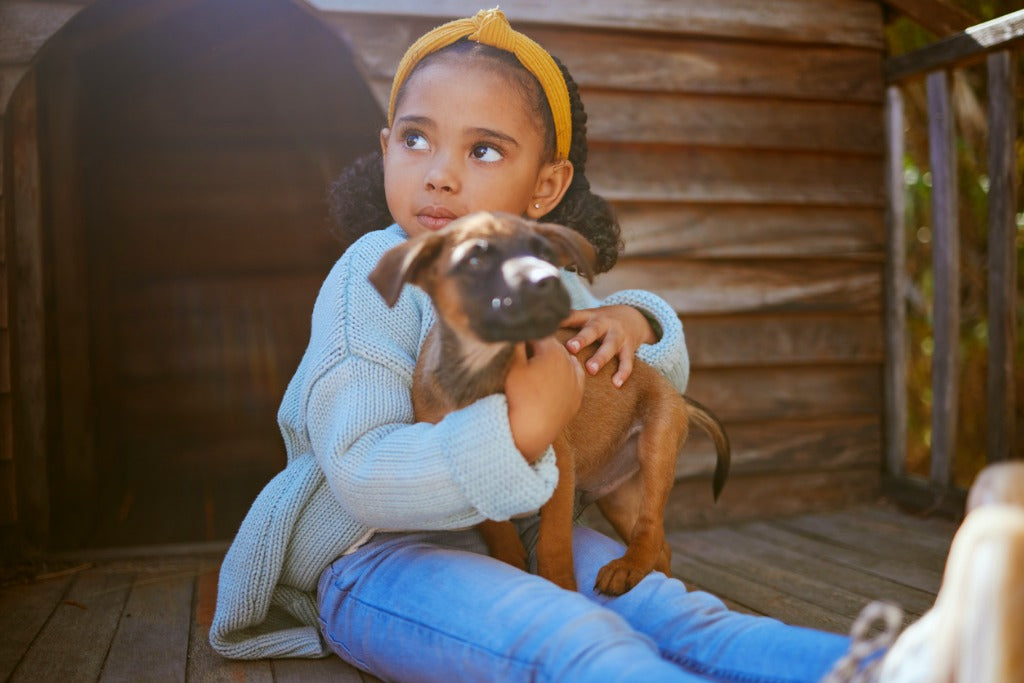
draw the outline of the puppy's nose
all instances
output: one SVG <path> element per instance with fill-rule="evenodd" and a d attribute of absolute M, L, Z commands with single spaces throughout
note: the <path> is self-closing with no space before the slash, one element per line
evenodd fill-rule
<path fill-rule="evenodd" d="M 538 293 L 547 291 L 555 287 L 560 281 L 558 269 L 553 265 L 541 259 L 531 256 L 523 256 L 507 260 L 502 266 L 502 272 L 505 280 L 509 287 L 513 289 L 527 288 Z"/>

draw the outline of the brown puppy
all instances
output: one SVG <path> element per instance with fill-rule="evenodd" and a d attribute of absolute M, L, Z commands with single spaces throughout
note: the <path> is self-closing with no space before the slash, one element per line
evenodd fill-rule
<path fill-rule="evenodd" d="M 570 311 L 570 298 L 561 281 L 557 267 L 574 267 L 590 280 L 593 270 L 594 250 L 582 235 L 562 226 L 537 223 L 509 214 L 477 213 L 458 219 L 442 230 L 417 236 L 386 252 L 369 278 L 390 307 L 395 304 L 405 283 L 416 284 L 432 298 L 439 320 L 426 338 L 415 369 L 413 399 L 416 420 L 436 423 L 445 415 L 487 395 L 502 392 L 516 345 L 557 333 L 563 342 L 574 334 L 557 328 Z M 542 507 L 537 550 L 538 573 L 565 588 L 575 590 L 571 539 L 575 490 L 596 503 L 604 516 L 627 543 L 626 555 L 600 569 L 595 588 L 604 594 L 622 595 L 654 569 L 669 573 L 670 551 L 664 536 L 664 510 L 673 482 L 676 456 L 686 438 L 691 418 L 713 437 L 718 457 L 713 484 L 715 499 L 725 482 L 730 462 L 729 444 L 720 423 L 707 409 L 684 397 L 656 370 L 637 359 L 629 380 L 619 389 L 610 382 L 616 363 L 609 363 L 595 376 L 587 376 L 581 410 L 553 443 L 560 478 L 551 499 Z M 487 521 L 480 526 L 492 555 L 524 568 L 526 554 L 511 523 Z M 596 347 L 579 352 L 584 364 Z"/>

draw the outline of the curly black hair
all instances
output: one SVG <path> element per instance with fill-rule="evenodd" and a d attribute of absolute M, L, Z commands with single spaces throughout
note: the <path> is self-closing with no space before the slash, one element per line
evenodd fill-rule
<path fill-rule="evenodd" d="M 575 230 L 589 240 L 597 252 L 596 273 L 606 272 L 614 266 L 622 248 L 621 231 L 618 220 L 607 201 L 592 192 L 586 173 L 588 150 L 586 134 L 587 116 L 575 81 L 563 63 L 555 58 L 566 82 L 569 94 L 572 123 L 572 136 L 568 159 L 574 170 L 572 182 L 559 204 L 540 220 L 562 224 Z M 348 167 L 328 187 L 329 214 L 334 222 L 336 235 L 346 244 L 370 231 L 385 228 L 393 222 L 386 201 L 382 155 L 379 150 L 359 158 Z M 515 68 L 518 83 L 535 105 L 535 110 L 545 124 L 545 146 L 548 153 L 554 158 L 554 122 L 547 100 L 537 79 L 525 69 L 511 53 L 463 39 L 429 56 L 420 62 L 406 81 L 407 84 L 417 70 L 439 55 L 450 52 L 471 53 L 502 62 Z"/>

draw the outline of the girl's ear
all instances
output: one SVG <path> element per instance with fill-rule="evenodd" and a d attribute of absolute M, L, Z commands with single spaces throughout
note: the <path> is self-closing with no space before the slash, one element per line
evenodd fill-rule
<path fill-rule="evenodd" d="M 534 194 L 527 209 L 526 216 L 536 220 L 553 210 L 560 202 L 571 184 L 574 172 L 573 164 L 566 159 L 544 164 L 539 174 Z"/>
<path fill-rule="evenodd" d="M 388 142 L 390 135 L 391 129 L 386 127 L 381 129 L 380 136 L 380 140 L 382 156 L 385 160 L 386 158 Z"/>

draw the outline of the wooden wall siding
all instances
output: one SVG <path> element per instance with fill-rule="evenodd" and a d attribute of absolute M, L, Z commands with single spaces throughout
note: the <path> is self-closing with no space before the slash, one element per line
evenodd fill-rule
<path fill-rule="evenodd" d="M 566 62 L 580 84 L 589 113 L 594 189 L 612 199 L 622 218 L 627 247 L 617 269 L 597 282 L 597 292 L 628 286 L 651 288 L 672 301 L 683 317 L 694 366 L 692 392 L 723 413 L 737 447 L 737 478 L 732 497 L 785 491 L 790 503 L 860 498 L 875 490 L 880 449 L 881 268 L 882 260 L 882 11 L 875 0 L 818 0 L 592 3 L 567 8 L 536 0 L 515 0 L 501 5 L 511 19 Z M 281 329 L 307 325 L 308 303 L 286 302 L 284 277 L 296 291 L 313 288 L 320 276 L 302 273 L 303 249 L 280 241 L 272 264 L 252 265 L 262 247 L 242 227 L 261 213 L 245 208 L 245 192 L 222 180 L 240 171 L 252 173 L 254 187 L 272 185 L 279 177 L 258 171 L 260 150 L 290 143 L 262 132 L 242 143 L 219 147 L 204 160 L 203 177 L 210 189 L 182 205 L 164 204 L 154 216 L 150 181 L 174 195 L 188 182 L 189 155 L 218 144 L 209 134 L 174 126 L 203 108 L 206 102 L 171 103 L 151 94 L 149 101 L 123 97 L 118 115 L 140 106 L 157 118 L 171 144 L 140 143 L 126 124 L 121 145 L 133 155 L 105 168 L 108 181 L 123 184 L 118 214 L 140 222 L 142 230 L 96 235 L 108 251 L 109 275 L 127 292 L 109 312 L 110 344 L 120 349 L 118 372 L 144 380 L 117 401 L 140 426 L 123 436 L 127 448 L 145 438 L 145 427 L 180 419 L 193 403 L 229 422 L 239 417 L 224 406 L 266 393 L 292 370 L 267 355 Z M 470 0 L 445 0 L 427 5 L 407 0 L 296 0 L 353 46 L 378 106 L 386 99 L 392 72 L 405 46 L 433 24 L 480 8 Z M 0 4 L 0 93 L 4 105 L 39 48 L 90 1 L 17 0 Z M 200 0 L 161 0 L 125 8 L 120 26 L 103 41 L 145 27 L 161 16 L 203 4 Z M 704 476 L 709 469 L 710 447 L 698 439 L 680 460 L 683 475 Z M 266 434 L 254 429 L 210 452 L 235 463 Z M 187 355 L 161 356 L 151 350 L 184 327 L 193 330 Z M 175 263 L 187 259 L 190 275 L 212 282 L 228 271 L 232 277 L 201 292 L 193 285 L 174 286 Z M 215 367 L 241 382 L 231 398 L 219 387 L 196 380 Z M 208 91 L 213 105 L 246 96 L 227 83 Z M 269 213 L 286 212 L 302 199 L 280 194 L 266 198 Z M 183 220 L 189 213 L 223 217 L 230 206 L 238 214 L 197 227 Z M 0 450 L 0 496 L 10 489 Z M 262 299 L 247 293 L 258 280 L 271 293 Z M 9 400 L 0 371 L 0 419 Z M 172 394 L 159 411 L 148 400 L 159 393 Z M 156 314 L 142 315 L 156 299 L 165 302 Z M 205 239 L 208 249 L 188 250 L 195 239 Z M 281 102 L 272 98 L 257 103 L 271 108 Z"/>
<path fill-rule="evenodd" d="M 88 8 L 50 44 L 30 72 L 39 77 L 39 108 L 47 210 L 46 237 L 57 244 L 45 265 L 55 301 L 45 322 L 58 332 L 48 343 L 59 362 L 46 367 L 52 391 L 45 416 L 63 428 L 52 435 L 51 469 L 37 477 L 43 489 L 54 490 L 55 545 L 171 542 L 230 537 L 257 491 L 283 465 L 284 455 L 275 419 L 277 405 L 307 340 L 311 306 L 322 279 L 342 248 L 327 228 L 325 186 L 353 157 L 374 147 L 382 115 L 357 74 L 342 42 L 300 6 L 286 0 L 169 0 L 143 4 L 110 0 Z M 45 455 L 24 453 L 23 470 L 47 460 Z"/>
<path fill-rule="evenodd" d="M 725 421 L 735 447 L 735 475 L 718 507 L 710 509 L 704 479 L 714 463 L 710 441 L 698 435 L 679 457 L 680 493 L 676 521 L 701 523 L 718 517 L 842 502 L 875 494 L 881 455 L 882 272 L 884 260 L 882 21 L 880 4 L 855 1 L 808 5 L 757 5 L 786 27 L 763 33 L 744 22 L 757 11 L 749 2 L 673 4 L 674 20 L 660 14 L 660 3 L 631 3 L 627 19 L 611 4 L 574 14 L 529 2 L 502 5 L 510 19 L 566 63 L 579 85 L 588 110 L 591 153 L 587 173 L 596 191 L 613 201 L 622 221 L 626 248 L 617 266 L 594 283 L 598 294 L 631 287 L 650 288 L 669 300 L 683 319 L 693 366 L 690 393 L 715 409 Z M 386 101 L 394 68 L 410 41 L 447 17 L 472 12 L 456 0 L 423 10 L 401 2 L 383 18 L 361 3 L 313 1 L 357 51 L 378 101 Z M 690 25 L 691 13 L 707 13 Z M 850 23 L 863 22 L 851 35 Z"/>
<path fill-rule="evenodd" d="M 550 3 L 543 0 L 510 0 L 500 6 L 514 22 L 621 31 L 635 31 L 776 42 L 819 43 L 857 46 L 880 50 L 885 46 L 879 29 L 880 15 L 879 3 L 869 0 L 777 0 L 769 4 L 759 0 L 733 0 L 711 3 L 694 0 L 667 2 L 663 0 L 633 0 L 629 2 L 602 1 L 565 5 Z M 441 19 L 470 16 L 482 7 L 478 0 L 439 0 L 426 4 L 412 0 L 389 0 L 385 2 L 370 0 L 305 0 L 311 5 L 329 16 L 334 13 L 357 13 L 404 17 L 428 17 L 435 25 Z M 409 34 L 402 45 L 409 45 L 420 33 Z"/>
<path fill-rule="evenodd" d="M 8 553 L 17 542 L 13 529 L 18 520 L 18 489 L 14 455 L 14 408 L 12 395 L 11 360 L 13 329 L 8 305 L 14 272 L 7 247 L 10 229 L 7 223 L 10 198 L 9 172 L 5 167 L 6 151 L 0 154 L 0 553 Z M 13 1 L 0 4 L 0 151 L 7 150 L 6 145 L 14 143 L 8 137 L 6 121 L 8 107 L 15 89 L 27 71 L 28 65 L 45 41 L 82 8 L 81 3 L 61 2 L 23 2 Z"/>

